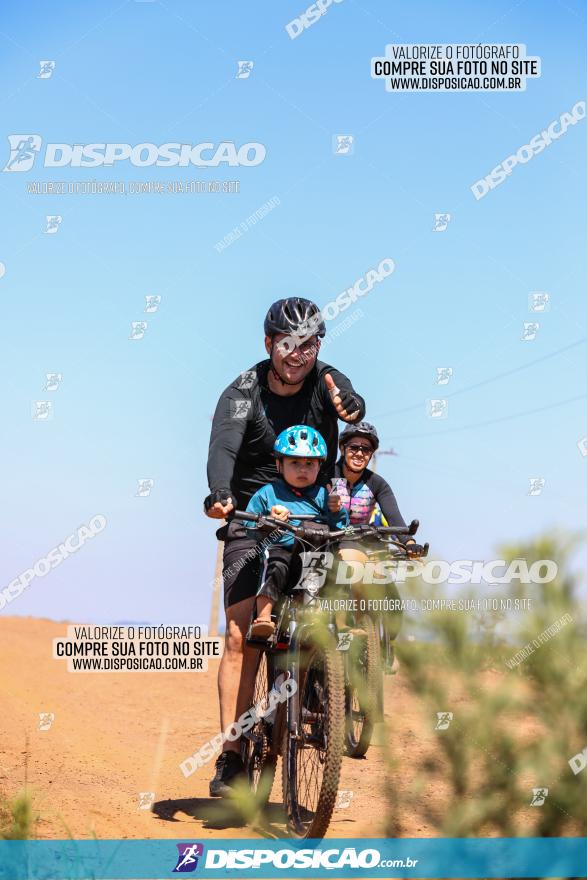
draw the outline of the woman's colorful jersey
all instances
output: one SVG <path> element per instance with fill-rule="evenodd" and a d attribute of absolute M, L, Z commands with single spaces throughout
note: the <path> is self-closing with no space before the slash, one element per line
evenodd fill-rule
<path fill-rule="evenodd" d="M 332 492 L 337 494 L 341 499 L 343 508 L 348 512 L 350 524 L 368 524 L 378 505 L 381 514 L 390 526 L 406 526 L 400 512 L 394 495 L 389 485 L 381 476 L 366 468 L 358 481 L 352 486 L 345 478 L 342 471 L 342 463 L 339 459 L 335 466 L 332 482 Z"/>
<path fill-rule="evenodd" d="M 350 525 L 357 524 L 369 523 L 373 512 L 376 506 L 376 500 L 372 491 L 366 483 L 362 481 L 351 487 L 349 483 L 343 478 L 335 478 L 332 482 L 332 491 L 338 495 L 341 499 L 343 509 L 347 510 L 349 514 Z"/>

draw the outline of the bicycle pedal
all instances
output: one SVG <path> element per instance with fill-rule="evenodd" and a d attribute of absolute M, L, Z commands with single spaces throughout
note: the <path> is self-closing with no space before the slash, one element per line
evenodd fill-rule
<path fill-rule="evenodd" d="M 249 646 L 271 648 L 274 646 L 274 638 L 270 637 L 269 639 L 257 638 L 250 636 L 246 636 L 245 640 L 245 644 Z"/>

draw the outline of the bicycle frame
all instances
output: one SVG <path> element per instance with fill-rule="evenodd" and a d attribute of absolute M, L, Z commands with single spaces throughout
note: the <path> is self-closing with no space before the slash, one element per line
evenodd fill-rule
<path fill-rule="evenodd" d="M 296 601 L 291 594 L 285 599 L 277 620 L 276 636 L 285 631 L 284 623 L 287 627 L 288 642 L 285 656 L 276 644 L 259 647 L 276 658 L 281 654 L 286 662 L 282 665 L 274 663 L 271 686 L 281 672 L 296 682 L 297 688 L 285 703 L 285 721 L 290 735 L 297 739 L 300 735 L 298 725 L 300 702 L 300 668 L 301 648 L 309 631 L 318 624 L 312 611 L 318 603 L 319 589 L 314 592 L 299 586 L 297 591 L 301 601 Z M 385 550 L 375 552 L 389 553 L 389 546 L 394 545 L 400 552 L 393 554 L 398 558 L 405 558 L 405 546 L 396 539 L 400 535 L 414 535 L 419 524 L 415 519 L 409 527 L 379 527 L 375 526 L 355 527 L 334 531 L 327 531 L 313 528 L 322 525 L 315 514 L 294 516 L 303 524 L 297 527 L 274 518 L 236 510 L 234 515 L 237 519 L 256 522 L 262 528 L 280 528 L 293 534 L 303 551 L 327 552 L 340 538 L 351 539 L 359 541 L 367 534 L 387 539 Z M 271 751 L 278 752 L 281 740 L 282 727 L 281 723 L 284 708 L 282 703 L 278 708 L 271 729 Z M 335 614 L 329 611 L 328 619 L 322 618 L 320 622 L 336 636 L 337 632 Z M 267 569 L 264 564 L 261 574 L 262 580 Z M 309 524 L 304 527 L 304 520 Z"/>

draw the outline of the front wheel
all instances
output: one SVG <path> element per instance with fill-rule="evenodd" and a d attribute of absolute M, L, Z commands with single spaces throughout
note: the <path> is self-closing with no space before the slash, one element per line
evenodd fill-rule
<path fill-rule="evenodd" d="M 331 634 L 327 633 L 301 648 L 300 658 L 299 695 L 295 732 L 288 727 L 283 733 L 282 764 L 283 800 L 287 815 L 287 827 L 292 836 L 299 838 L 321 838 L 326 833 L 336 801 L 344 746 L 345 717 L 344 710 L 344 671 L 341 655 Z"/>
<path fill-rule="evenodd" d="M 266 805 L 270 795 L 275 775 L 277 758 L 271 747 L 272 725 L 264 716 L 260 718 L 243 736 L 241 742 L 241 754 L 256 807 L 260 809 Z M 269 695 L 273 682 L 273 667 L 272 658 L 264 651 L 260 651 L 257 663 L 253 700 L 253 708 L 257 709 L 260 716 L 267 712 L 269 704 Z"/>
<path fill-rule="evenodd" d="M 346 751 L 349 756 L 355 758 L 363 757 L 370 746 L 375 722 L 380 714 L 380 692 L 382 687 L 381 674 L 381 653 L 378 629 L 372 618 L 365 615 L 360 621 L 360 628 L 365 631 L 365 636 L 357 636 L 352 640 L 347 659 L 346 706 Z"/>

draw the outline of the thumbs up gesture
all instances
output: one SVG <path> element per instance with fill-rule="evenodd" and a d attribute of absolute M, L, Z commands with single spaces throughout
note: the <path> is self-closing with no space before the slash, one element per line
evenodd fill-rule
<path fill-rule="evenodd" d="M 359 415 L 359 409 L 356 401 L 349 392 L 341 392 L 337 387 L 330 373 L 326 373 L 324 377 L 325 383 L 338 416 L 342 421 L 351 422 L 356 420 Z"/>

